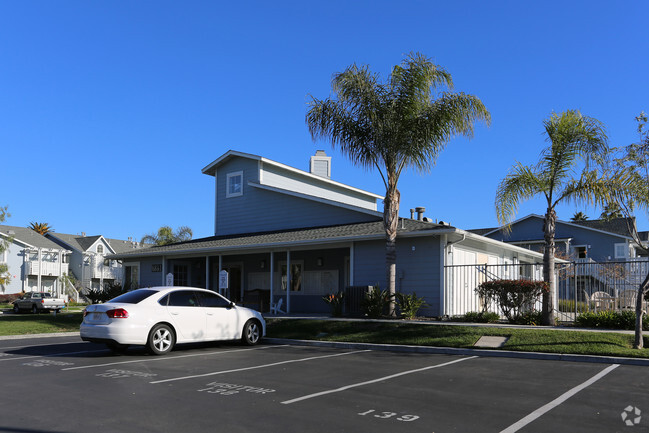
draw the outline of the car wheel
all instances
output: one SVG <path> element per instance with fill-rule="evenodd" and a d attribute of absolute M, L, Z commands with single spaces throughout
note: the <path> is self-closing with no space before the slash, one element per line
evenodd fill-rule
<path fill-rule="evenodd" d="M 16 314 L 19 314 L 20 312 L 20 310 L 17 304 L 14 304 L 13 308 L 13 312 Z"/>
<path fill-rule="evenodd" d="M 124 344 L 112 343 L 107 343 L 106 345 L 112 352 L 117 353 L 123 353 L 127 350 L 128 346 L 129 345 Z"/>
<path fill-rule="evenodd" d="M 242 339 L 242 343 L 249 345 L 255 345 L 260 341 L 262 332 L 261 327 L 258 321 L 251 319 L 245 323 L 243 330 Z"/>
<path fill-rule="evenodd" d="M 158 324 L 152 328 L 148 339 L 147 346 L 150 352 L 156 355 L 164 355 L 171 351 L 175 343 L 175 336 L 171 327 L 165 324 Z"/>
<path fill-rule="evenodd" d="M 32 310 L 31 310 L 33 314 L 38 314 L 39 310 L 38 309 L 34 304 L 32 307 Z"/>

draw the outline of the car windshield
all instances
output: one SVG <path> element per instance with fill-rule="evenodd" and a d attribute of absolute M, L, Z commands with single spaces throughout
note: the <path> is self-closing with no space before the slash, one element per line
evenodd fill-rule
<path fill-rule="evenodd" d="M 109 301 L 111 303 L 123 303 L 136 304 L 156 293 L 159 291 L 153 290 L 141 289 L 137 289 L 114 298 Z"/>

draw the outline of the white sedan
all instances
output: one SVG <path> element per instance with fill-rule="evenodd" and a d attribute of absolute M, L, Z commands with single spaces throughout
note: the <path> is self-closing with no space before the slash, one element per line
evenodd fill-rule
<path fill-rule="evenodd" d="M 90 305 L 84 311 L 84 318 L 80 328 L 81 340 L 107 344 L 110 349 L 117 351 L 123 350 L 130 345 L 145 345 L 153 354 L 160 355 L 168 353 L 178 343 L 226 340 L 240 340 L 249 345 L 256 345 L 266 333 L 266 324 L 261 314 L 254 310 L 236 305 L 217 293 L 203 289 L 187 287 L 155 287 L 135 290 L 117 297 L 103 304 Z"/>

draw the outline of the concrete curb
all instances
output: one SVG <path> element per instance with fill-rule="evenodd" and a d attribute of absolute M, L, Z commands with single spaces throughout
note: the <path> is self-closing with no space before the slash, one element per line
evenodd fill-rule
<path fill-rule="evenodd" d="M 297 340 L 273 338 L 266 338 L 262 341 L 271 344 L 281 344 L 307 346 L 340 348 L 362 350 L 392 351 L 396 352 L 407 353 L 440 354 L 451 355 L 530 359 L 557 361 L 578 362 L 645 366 L 649 366 L 649 359 L 569 354 L 559 354 L 532 352 L 520 352 L 501 350 L 469 349 L 442 347 L 417 346 L 382 344 L 338 342 L 307 340 Z"/>
<path fill-rule="evenodd" d="M 15 340 L 37 338 L 61 337 L 79 336 L 81 334 L 77 331 L 78 332 L 65 332 L 53 333 L 31 334 L 12 335 L 6 336 L 0 336 L 0 341 L 5 340 Z"/>

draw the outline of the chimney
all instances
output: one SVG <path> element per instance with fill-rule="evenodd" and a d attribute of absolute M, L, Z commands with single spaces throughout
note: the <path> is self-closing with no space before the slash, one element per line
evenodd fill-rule
<path fill-rule="evenodd" d="M 331 178 L 331 157 L 327 156 L 324 150 L 317 150 L 315 155 L 310 157 L 310 173 L 315 175 L 329 179 Z"/>
<path fill-rule="evenodd" d="M 81 236 L 84 237 L 86 237 L 86 233 L 85 232 L 81 232 Z"/>
<path fill-rule="evenodd" d="M 416 207 L 415 210 L 417 214 L 417 220 L 422 221 L 423 221 L 423 215 L 426 209 L 424 208 L 426 207 Z"/>
<path fill-rule="evenodd" d="M 410 219 L 414 219 L 415 208 L 414 210 L 414 208 L 411 208 L 409 209 L 410 213 Z"/>

